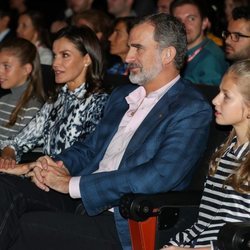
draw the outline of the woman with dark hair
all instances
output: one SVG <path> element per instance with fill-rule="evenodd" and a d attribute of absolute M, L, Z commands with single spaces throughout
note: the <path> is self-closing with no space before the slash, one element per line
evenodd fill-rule
<path fill-rule="evenodd" d="M 9 89 L 10 93 L 1 97 L 0 100 L 0 141 L 14 136 L 23 129 L 40 109 L 46 98 L 43 89 L 40 63 L 38 54 L 35 46 L 30 42 L 21 38 L 12 38 L 0 43 L 0 85 L 2 89 Z"/>
<path fill-rule="evenodd" d="M 18 26 L 16 32 L 18 37 L 24 38 L 28 40 L 34 44 L 37 48 L 40 58 L 41 64 L 50 65 L 51 65 L 53 56 L 52 57 L 52 53 L 50 49 L 50 43 L 49 34 L 45 26 L 43 14 L 37 11 L 27 11 L 19 15 L 18 22 Z"/>
<path fill-rule="evenodd" d="M 94 131 L 95 128 L 102 116 L 102 112 L 108 96 L 102 89 L 103 63 L 101 48 L 98 40 L 94 32 L 86 26 L 79 28 L 71 26 L 64 28 L 57 33 L 53 46 L 54 59 L 52 66 L 55 73 L 55 81 L 58 85 L 66 83 L 60 90 L 57 97 L 53 100 L 46 102 L 42 108 L 26 127 L 13 139 L 0 142 L 0 145 L 3 150 L 0 162 L 0 167 L 8 168 L 9 167 L 15 167 L 16 162 L 20 161 L 22 154 L 31 150 L 36 146 L 43 146 L 43 153 L 52 156 L 61 152 L 73 144 L 76 140 L 84 140 L 87 135 Z"/>
<path fill-rule="evenodd" d="M 118 56 L 120 58 L 120 62 L 115 63 L 115 64 L 108 69 L 108 74 L 128 75 L 127 64 L 125 61 L 126 56 L 129 50 L 128 43 L 129 33 L 132 28 L 135 24 L 137 20 L 135 17 L 120 17 L 115 20 L 114 27 L 113 31 L 109 38 L 110 44 L 110 54 Z"/>

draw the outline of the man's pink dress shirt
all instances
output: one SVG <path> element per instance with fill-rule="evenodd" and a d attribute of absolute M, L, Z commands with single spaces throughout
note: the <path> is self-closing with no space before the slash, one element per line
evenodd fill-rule
<path fill-rule="evenodd" d="M 120 163 L 128 144 L 135 132 L 138 128 L 142 122 L 151 110 L 160 99 L 178 80 L 180 77 L 179 75 L 170 82 L 159 89 L 155 91 L 150 93 L 146 97 L 146 90 L 142 85 L 129 94 L 126 98 L 127 103 L 129 104 L 129 108 L 123 117 L 119 125 L 118 131 L 116 133 L 110 143 L 99 166 L 99 169 L 93 173 L 113 171 L 118 169 Z M 77 177 L 72 177 L 69 184 L 69 193 L 72 198 L 81 198 L 79 185 L 81 176 Z"/>

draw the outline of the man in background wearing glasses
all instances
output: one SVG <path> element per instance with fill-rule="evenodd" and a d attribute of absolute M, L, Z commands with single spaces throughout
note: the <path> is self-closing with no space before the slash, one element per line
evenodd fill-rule
<path fill-rule="evenodd" d="M 227 31 L 223 31 L 222 36 L 225 40 L 225 51 L 226 57 L 229 61 L 233 62 L 245 59 L 250 58 L 250 6 L 242 6 L 234 9 L 232 13 L 232 18 L 229 22 L 228 24 Z"/>

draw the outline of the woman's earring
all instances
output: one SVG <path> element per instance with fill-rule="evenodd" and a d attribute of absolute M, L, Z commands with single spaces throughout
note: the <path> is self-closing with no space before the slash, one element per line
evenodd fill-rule
<path fill-rule="evenodd" d="M 88 67 L 88 64 L 84 64 L 84 67 Z"/>

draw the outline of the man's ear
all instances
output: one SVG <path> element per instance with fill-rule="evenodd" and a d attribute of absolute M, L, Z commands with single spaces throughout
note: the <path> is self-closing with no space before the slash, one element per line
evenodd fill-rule
<path fill-rule="evenodd" d="M 202 24 L 202 30 L 204 31 L 209 28 L 210 24 L 209 20 L 206 16 L 204 19 L 203 17 Z"/>
<path fill-rule="evenodd" d="M 176 50 L 173 46 L 169 46 L 171 47 L 168 47 L 164 49 L 163 49 L 162 53 L 161 57 L 162 55 L 162 61 L 163 65 L 165 65 L 173 61 L 176 55 Z"/>

